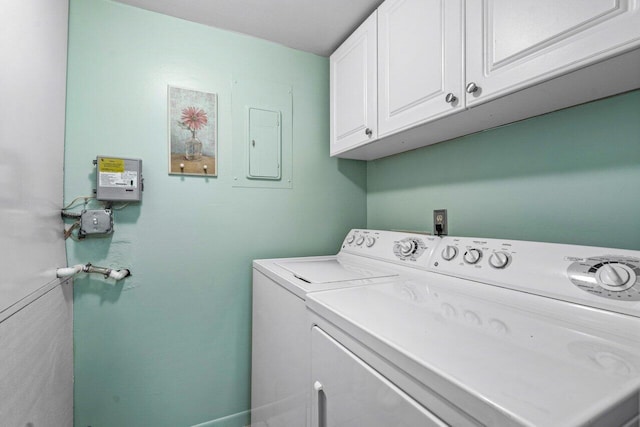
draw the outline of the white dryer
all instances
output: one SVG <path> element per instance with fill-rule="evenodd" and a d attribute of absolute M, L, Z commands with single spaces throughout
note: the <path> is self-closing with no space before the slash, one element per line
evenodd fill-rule
<path fill-rule="evenodd" d="M 378 427 L 461 426 L 575 427 L 579 426 L 638 427 L 640 396 L 640 252 L 601 248 L 490 239 L 445 237 L 429 261 L 428 270 L 405 276 L 393 282 L 310 294 L 306 302 L 311 314 L 312 340 L 312 376 L 308 387 L 312 391 L 312 427 L 356 426 Z"/>
<path fill-rule="evenodd" d="M 335 289 L 341 289 L 396 281 L 417 267 L 426 268 L 427 262 L 438 243 L 439 237 L 410 233 L 369 230 L 353 230 L 346 236 L 338 254 L 333 256 L 254 260 L 253 266 L 251 407 L 252 411 L 252 427 L 302 427 L 307 425 L 310 415 L 308 382 L 310 375 L 310 333 L 305 301 L 310 293 Z"/>

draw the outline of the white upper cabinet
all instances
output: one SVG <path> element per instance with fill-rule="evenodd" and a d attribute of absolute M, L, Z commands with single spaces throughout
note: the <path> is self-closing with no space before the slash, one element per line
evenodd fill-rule
<path fill-rule="evenodd" d="M 640 88 L 640 0 L 386 0 L 370 18 L 331 56 L 331 154 L 346 158 L 372 160 L 631 90 Z"/>
<path fill-rule="evenodd" d="M 331 96 L 330 113 L 331 155 L 337 154 L 355 146 L 377 139 L 377 30 L 376 11 L 330 56 L 330 86 Z"/>
<path fill-rule="evenodd" d="M 378 8 L 378 136 L 382 137 L 425 121 L 449 114 L 464 108 L 462 47 L 463 37 L 463 20 L 461 0 L 387 0 Z"/>
<path fill-rule="evenodd" d="M 623 52 L 637 46 L 640 39 L 640 15 L 637 0 L 517 0 L 467 0 L 466 5 L 466 64 L 467 84 L 475 84 L 479 89 L 467 96 L 467 105 L 471 106 L 521 89 Z"/>

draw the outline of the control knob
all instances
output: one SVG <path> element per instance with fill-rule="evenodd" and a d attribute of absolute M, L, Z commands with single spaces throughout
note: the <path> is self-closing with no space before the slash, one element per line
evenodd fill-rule
<path fill-rule="evenodd" d="M 408 256 L 415 252 L 417 249 L 417 244 L 415 240 L 409 240 L 407 241 L 403 241 L 398 243 L 399 248 L 400 252 L 403 256 Z"/>
<path fill-rule="evenodd" d="M 597 296 L 617 300 L 634 301 L 640 301 L 640 258 L 624 256 L 616 256 L 604 255 L 602 256 L 594 256 L 586 259 L 580 258 L 568 267 L 567 274 L 572 283 L 585 291 Z"/>
<path fill-rule="evenodd" d="M 454 258 L 455 258 L 458 252 L 457 248 L 455 246 L 447 245 L 442 251 L 441 255 L 444 260 L 449 261 L 450 261 Z"/>
<path fill-rule="evenodd" d="M 498 252 L 494 252 L 489 258 L 489 264 L 493 267 L 499 269 L 506 267 L 509 262 L 510 258 L 508 254 L 505 252 L 500 251 Z"/>
<path fill-rule="evenodd" d="M 375 244 L 376 240 L 375 238 L 369 236 L 369 237 L 366 238 L 366 245 L 367 247 L 371 247 Z"/>
<path fill-rule="evenodd" d="M 464 255 L 464 261 L 469 264 L 475 264 L 479 261 L 482 256 L 482 252 L 478 249 L 472 248 L 474 249 L 469 249 Z"/>
<path fill-rule="evenodd" d="M 361 245 L 362 245 L 365 239 L 364 236 L 360 236 L 356 241 L 356 245 L 360 246 Z"/>
<path fill-rule="evenodd" d="M 347 243 L 351 244 L 352 243 L 354 242 L 355 238 L 355 234 L 354 234 L 347 236 Z"/>
<path fill-rule="evenodd" d="M 623 267 L 612 264 L 605 264 L 597 270 L 596 275 L 602 287 L 611 290 L 617 290 L 621 287 L 625 286 L 630 281 L 630 274 Z"/>

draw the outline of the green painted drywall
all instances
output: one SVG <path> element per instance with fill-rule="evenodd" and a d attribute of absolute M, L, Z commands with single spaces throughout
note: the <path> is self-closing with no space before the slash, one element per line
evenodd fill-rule
<path fill-rule="evenodd" d="M 390 228 L 432 230 L 433 209 L 447 208 L 450 235 L 506 238 L 636 249 L 640 249 L 640 90 L 605 99 L 368 163 L 367 170 L 367 221 L 370 228 Z"/>
<path fill-rule="evenodd" d="M 105 0 L 71 0 L 65 162 L 65 201 L 91 192 L 95 175 L 91 162 L 97 154 L 142 158 L 145 186 L 143 201 L 115 212 L 115 233 L 107 238 L 93 238 L 67 244 L 69 264 L 92 262 L 102 266 L 131 268 L 133 276 L 117 284 L 98 277 L 80 276 L 75 282 L 75 426 L 82 427 L 142 426 L 245 425 L 250 396 L 251 259 L 258 258 L 335 253 L 347 229 L 366 224 L 366 165 L 361 162 L 332 159 L 328 157 L 328 59 L 248 37 L 179 20 Z M 293 88 L 293 189 L 234 188 L 232 178 L 232 75 L 289 85 Z M 168 176 L 167 171 L 167 84 L 218 93 L 219 177 L 213 178 Z"/>
<path fill-rule="evenodd" d="M 133 277 L 115 285 L 98 277 L 81 277 L 75 281 L 75 426 L 139 426 L 244 425 L 249 404 L 250 348 L 250 263 L 253 258 L 332 253 L 350 227 L 430 229 L 432 209 L 448 208 L 451 234 L 549 241 L 640 249 L 640 92 L 634 92 L 368 163 L 328 158 L 328 60 L 263 41 L 186 22 L 104 0 L 71 0 L 65 179 L 65 201 L 92 192 L 94 173 L 91 161 L 97 154 L 143 158 L 146 184 L 143 201 L 116 212 L 114 236 L 67 243 L 69 262 L 132 268 Z M 293 189 L 233 188 L 232 76 L 293 86 Z M 176 177 L 167 175 L 166 84 L 214 92 L 219 94 L 219 178 Z"/>

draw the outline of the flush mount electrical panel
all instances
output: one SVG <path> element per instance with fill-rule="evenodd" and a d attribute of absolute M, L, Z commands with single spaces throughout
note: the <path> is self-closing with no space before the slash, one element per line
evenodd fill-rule
<path fill-rule="evenodd" d="M 292 174 L 293 166 L 293 88 L 288 84 L 282 84 L 264 80 L 233 79 L 232 119 L 233 129 L 232 159 L 233 187 L 287 189 L 293 188 Z"/>
<path fill-rule="evenodd" d="M 248 127 L 248 170 L 247 177 L 251 179 L 264 179 L 277 180 L 281 178 L 281 130 L 280 126 L 281 120 L 281 112 L 257 108 L 248 108 L 248 115 L 247 119 Z"/>
<path fill-rule="evenodd" d="M 121 158 L 102 156 L 98 156 L 94 163 L 96 166 L 96 199 L 100 201 L 117 202 L 123 202 L 140 201 L 143 188 L 142 165 L 142 159 Z"/>

